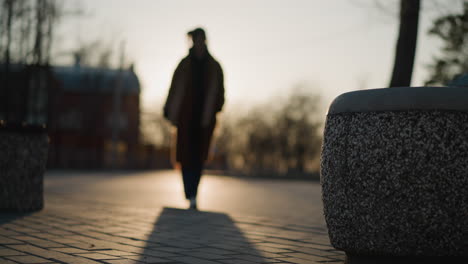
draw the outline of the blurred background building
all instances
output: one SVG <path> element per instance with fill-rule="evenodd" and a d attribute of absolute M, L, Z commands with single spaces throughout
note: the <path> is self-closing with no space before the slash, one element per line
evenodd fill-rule
<path fill-rule="evenodd" d="M 136 154 L 139 146 L 140 108 L 140 86 L 138 77 L 132 69 L 117 70 L 113 69 L 81 66 L 78 61 L 74 66 L 62 67 L 51 67 L 54 82 L 53 89 L 49 94 L 50 106 L 48 123 L 50 142 L 49 167 L 73 168 L 136 167 Z"/>
<path fill-rule="evenodd" d="M 154 146 L 142 143 L 140 139 L 140 84 L 139 79 L 132 66 L 126 69 L 117 69 L 83 66 L 78 61 L 72 66 L 47 66 L 11 65 L 8 77 L 9 86 L 15 89 L 2 90 L 9 95 L 1 98 L 8 98 L 8 111 L 10 120 L 22 120 L 22 124 L 42 124 L 46 125 L 50 140 L 48 163 L 48 168 L 81 169 L 119 168 L 128 169 L 164 167 L 169 166 L 169 160 L 163 156 L 158 160 L 166 160 L 161 164 L 155 161 L 155 150 Z M 5 82 L 6 74 L 1 74 L 1 82 Z"/>

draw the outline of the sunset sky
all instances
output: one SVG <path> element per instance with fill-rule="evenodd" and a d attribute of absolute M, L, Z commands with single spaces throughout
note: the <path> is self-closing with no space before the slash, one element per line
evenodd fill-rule
<path fill-rule="evenodd" d="M 218 59 L 224 70 L 228 110 L 250 106 L 290 92 L 298 84 L 307 84 L 313 92 L 322 94 L 324 106 L 328 105 L 333 98 L 341 93 L 362 88 L 379 88 L 388 85 L 392 68 L 398 25 L 398 1 L 340 0 L 329 1 L 317 0 L 238 0 L 234 1 L 204 0 L 195 1 L 189 0 L 65 0 L 67 8 L 79 8 L 85 11 L 85 16 L 64 18 L 58 34 L 57 49 L 63 51 L 72 49 L 80 43 L 91 42 L 98 39 L 111 44 L 117 54 L 119 43 L 125 39 L 125 56 L 128 62 L 133 62 L 143 86 L 142 99 L 144 109 L 160 108 L 166 96 L 172 74 L 179 61 L 186 55 L 189 47 L 186 32 L 198 26 L 206 28 L 209 48 L 213 56 Z M 412 86 L 422 85 L 427 75 L 426 66 L 437 52 L 440 43 L 426 35 L 433 18 L 449 11 L 443 1 L 422 1 L 423 9 L 420 22 L 417 54 Z M 61 64 L 71 63 L 71 56 L 57 60 Z M 458 7 L 454 0 L 450 9 Z"/>

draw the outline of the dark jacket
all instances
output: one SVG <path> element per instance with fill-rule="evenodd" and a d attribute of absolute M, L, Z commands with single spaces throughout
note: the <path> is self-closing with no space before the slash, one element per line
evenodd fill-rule
<path fill-rule="evenodd" d="M 218 62 L 208 53 L 202 63 L 196 60 L 191 53 L 181 61 L 176 69 L 173 77 L 164 109 L 164 115 L 177 129 L 176 143 L 173 149 L 175 160 L 183 165 L 191 164 L 194 156 L 198 157 L 200 162 L 204 162 L 208 157 L 209 150 L 214 128 L 216 124 L 216 114 L 222 109 L 224 102 L 224 84 L 222 68 Z M 194 76 L 194 73 L 202 73 L 203 76 Z M 202 98 L 200 98 L 200 92 L 202 92 Z M 193 113 L 198 110 L 198 114 Z M 202 69 L 198 68 L 193 67 L 202 67 Z"/>

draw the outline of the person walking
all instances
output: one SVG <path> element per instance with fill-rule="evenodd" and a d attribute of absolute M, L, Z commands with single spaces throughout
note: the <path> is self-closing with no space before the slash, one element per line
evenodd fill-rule
<path fill-rule="evenodd" d="M 192 42 L 189 53 L 179 64 L 174 73 L 166 102 L 164 108 L 164 117 L 170 121 L 177 129 L 174 160 L 181 165 L 182 176 L 184 185 L 185 196 L 190 202 L 189 209 L 197 209 L 197 192 L 205 161 L 208 157 L 211 140 L 216 123 L 216 114 L 221 111 L 224 104 L 224 81 L 222 67 L 209 53 L 206 42 L 206 32 L 201 28 L 197 28 L 187 33 Z"/>

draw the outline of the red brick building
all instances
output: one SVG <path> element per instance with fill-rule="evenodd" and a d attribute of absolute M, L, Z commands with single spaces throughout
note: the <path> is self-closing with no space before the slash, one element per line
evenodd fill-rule
<path fill-rule="evenodd" d="M 50 140 L 48 166 L 52 168 L 108 168 L 112 167 L 125 168 L 131 168 L 138 167 L 139 152 L 140 116 L 140 84 L 137 76 L 132 68 L 125 70 L 118 70 L 77 66 L 66 67 L 51 67 L 53 83 L 50 87 L 48 102 L 49 108 L 49 114 L 47 122 Z"/>

